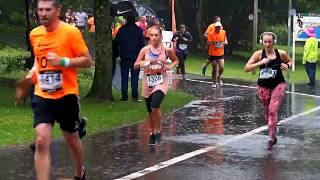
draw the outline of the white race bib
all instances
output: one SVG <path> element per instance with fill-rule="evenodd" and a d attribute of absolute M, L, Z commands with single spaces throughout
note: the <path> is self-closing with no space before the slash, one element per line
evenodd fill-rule
<path fill-rule="evenodd" d="M 62 89 L 63 80 L 63 76 L 62 71 L 41 71 L 38 78 L 39 80 L 39 85 L 41 90 L 45 92 L 53 93 L 57 91 Z"/>
<path fill-rule="evenodd" d="M 215 44 L 216 48 L 222 48 L 223 47 L 223 43 L 221 42 L 216 42 Z"/>
<path fill-rule="evenodd" d="M 160 84 L 163 83 L 163 78 L 162 74 L 149 74 L 147 75 L 147 79 L 148 87 L 150 88 L 155 87 L 155 86 Z"/>
<path fill-rule="evenodd" d="M 263 68 L 265 69 L 261 69 L 260 72 L 259 78 L 262 79 L 276 78 L 275 77 L 277 73 L 277 70 L 273 70 L 272 68 Z"/>
<path fill-rule="evenodd" d="M 179 49 L 182 50 L 186 50 L 188 47 L 188 45 L 186 44 L 179 44 Z"/>

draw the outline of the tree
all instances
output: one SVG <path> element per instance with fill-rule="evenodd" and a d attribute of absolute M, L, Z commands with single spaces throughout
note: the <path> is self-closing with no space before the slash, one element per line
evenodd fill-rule
<path fill-rule="evenodd" d="M 87 96 L 88 97 L 109 101 L 113 101 L 112 88 L 112 58 L 111 51 L 112 47 L 111 34 L 111 25 L 110 6 L 110 2 L 107 0 L 94 0 L 94 12 L 96 32 L 95 35 L 96 42 L 95 61 L 95 69 L 93 83 L 90 91 Z"/>

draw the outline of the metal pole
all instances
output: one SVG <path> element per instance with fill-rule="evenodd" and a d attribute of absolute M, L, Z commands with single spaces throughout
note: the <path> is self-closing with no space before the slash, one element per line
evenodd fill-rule
<path fill-rule="evenodd" d="M 254 12 L 253 27 L 253 52 L 257 50 L 257 42 L 258 26 L 258 0 L 254 0 Z"/>

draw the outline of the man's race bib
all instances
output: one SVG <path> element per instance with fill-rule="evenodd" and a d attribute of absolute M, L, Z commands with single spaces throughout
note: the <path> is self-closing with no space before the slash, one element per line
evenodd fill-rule
<path fill-rule="evenodd" d="M 163 78 L 162 74 L 149 74 L 147 75 L 147 79 L 148 87 L 150 88 L 155 87 L 155 86 L 160 84 L 163 83 Z"/>
<path fill-rule="evenodd" d="M 186 44 L 179 44 L 179 49 L 182 50 L 186 50 L 188 47 L 188 45 Z"/>
<path fill-rule="evenodd" d="M 262 79 L 276 78 L 275 77 L 277 73 L 277 70 L 273 70 L 272 68 L 265 68 L 260 70 L 260 74 L 259 78 Z"/>
<path fill-rule="evenodd" d="M 51 71 L 40 71 L 39 76 L 39 86 L 42 91 L 45 92 L 53 93 L 57 91 L 62 89 L 63 80 L 63 76 L 62 71 L 57 70 L 53 70 Z"/>
<path fill-rule="evenodd" d="M 216 48 L 222 48 L 223 47 L 223 43 L 221 42 L 216 42 L 215 45 Z"/>

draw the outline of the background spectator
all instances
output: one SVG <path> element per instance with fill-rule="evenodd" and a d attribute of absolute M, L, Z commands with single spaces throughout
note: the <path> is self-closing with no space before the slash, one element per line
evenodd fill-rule
<path fill-rule="evenodd" d="M 86 31 L 86 26 L 88 18 L 88 16 L 86 12 L 85 13 L 83 9 L 81 6 L 79 12 L 76 13 L 77 21 L 76 26 L 82 31 Z"/>
<path fill-rule="evenodd" d="M 134 67 L 135 62 L 140 51 L 144 46 L 144 37 L 143 32 L 135 23 L 135 17 L 129 16 L 127 19 L 127 24 L 121 27 L 118 32 L 115 39 L 115 45 L 120 47 L 121 69 L 121 77 L 122 97 L 122 101 L 128 101 L 128 83 L 129 69 L 131 73 L 131 78 L 132 100 L 134 101 L 138 101 L 138 86 L 139 74 L 140 70 L 136 70 Z"/>

